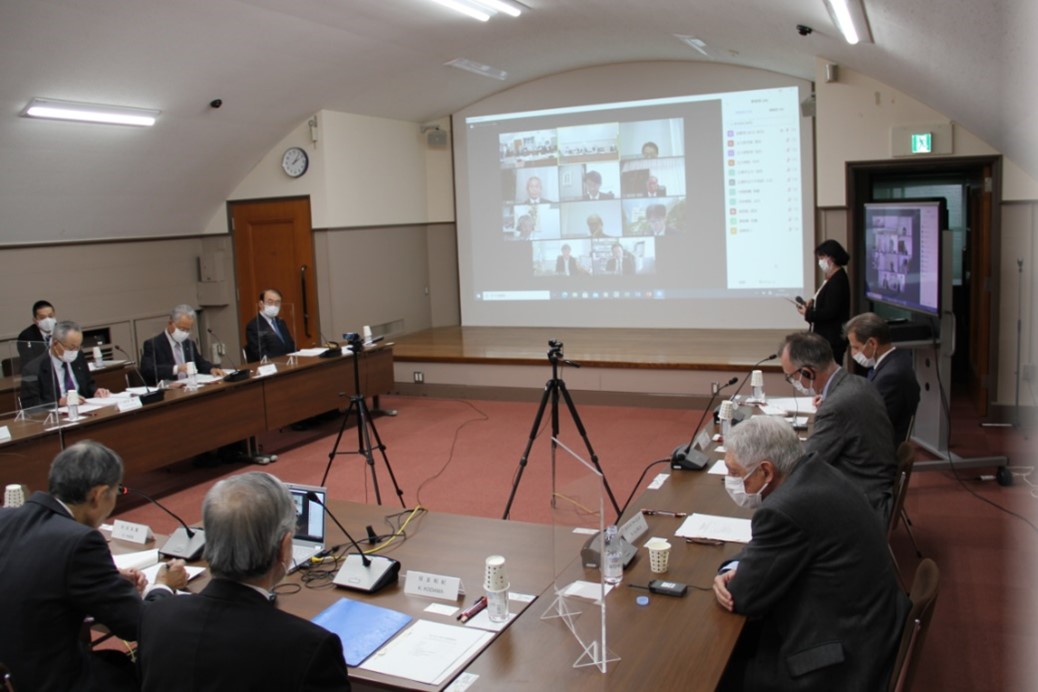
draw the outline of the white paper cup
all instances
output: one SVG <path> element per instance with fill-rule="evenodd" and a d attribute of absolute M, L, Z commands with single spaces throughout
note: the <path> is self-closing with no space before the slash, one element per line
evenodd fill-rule
<path fill-rule="evenodd" d="M 186 367 L 186 374 L 190 376 L 197 374 L 197 367 L 195 362 L 190 361 L 185 363 Z"/>
<path fill-rule="evenodd" d="M 729 399 L 721 402 L 719 412 L 719 419 L 724 420 L 732 420 L 734 413 L 734 402 Z"/>
<path fill-rule="evenodd" d="M 484 588 L 486 592 L 497 592 L 508 589 L 509 581 L 505 569 L 505 556 L 493 555 L 486 558 L 485 565 Z"/>
<path fill-rule="evenodd" d="M 19 507 L 24 504 L 24 488 L 19 484 L 8 484 L 5 489 L 4 502 L 3 507 L 13 508 Z"/>
<path fill-rule="evenodd" d="M 671 548 L 671 544 L 664 539 L 651 539 L 646 545 L 649 552 L 650 560 L 650 568 L 652 573 L 659 574 L 667 572 L 669 565 L 669 557 Z"/>
<path fill-rule="evenodd" d="M 750 378 L 750 383 L 751 387 L 764 387 L 763 374 L 762 370 L 752 370 Z"/>

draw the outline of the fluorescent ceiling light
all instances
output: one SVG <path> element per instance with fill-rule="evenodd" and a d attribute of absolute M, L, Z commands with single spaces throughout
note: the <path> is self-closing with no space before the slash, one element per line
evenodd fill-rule
<path fill-rule="evenodd" d="M 506 71 L 467 59 L 460 58 L 449 61 L 444 65 L 471 72 L 475 74 L 500 80 L 506 80 L 508 75 Z"/>
<path fill-rule="evenodd" d="M 487 12 L 477 8 L 465 2 L 454 0 L 431 0 L 434 2 L 448 8 L 467 16 L 483 22 L 489 21 L 491 15 Z"/>
<path fill-rule="evenodd" d="M 156 110 L 75 102 L 41 98 L 33 98 L 23 112 L 24 116 L 37 118 L 67 120 L 85 122 L 139 126 L 153 126 L 160 111 Z"/>
<path fill-rule="evenodd" d="M 873 42 L 862 0 L 822 0 L 834 23 L 849 44 L 854 45 L 860 42 Z"/>
<path fill-rule="evenodd" d="M 478 4 L 508 15 L 512 17 L 519 17 L 522 11 L 516 6 L 508 3 L 503 0 L 472 0 Z"/>
<path fill-rule="evenodd" d="M 708 51 L 705 42 L 697 38 L 692 36 L 675 34 L 674 36 L 684 43 L 700 53 L 704 56 L 710 58 L 712 57 Z"/>
<path fill-rule="evenodd" d="M 518 17 L 521 13 L 520 5 L 505 0 L 431 0 L 433 2 L 480 21 L 485 22 L 499 13 L 507 14 L 512 17 Z"/>

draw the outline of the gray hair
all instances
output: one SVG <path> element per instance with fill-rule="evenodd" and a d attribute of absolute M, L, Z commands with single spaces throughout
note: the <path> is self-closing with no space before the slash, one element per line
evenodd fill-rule
<path fill-rule="evenodd" d="M 60 343 L 64 345 L 66 339 L 69 334 L 73 332 L 82 332 L 81 328 L 79 324 L 70 320 L 63 320 L 56 323 L 52 333 L 52 340 Z"/>
<path fill-rule="evenodd" d="M 194 320 L 196 317 L 196 311 L 190 305 L 184 304 L 180 304 L 173 308 L 170 313 L 170 322 L 176 322 L 180 317 L 187 316 Z"/>
<path fill-rule="evenodd" d="M 798 436 L 789 423 L 778 417 L 759 415 L 750 418 L 734 427 L 725 440 L 725 447 L 742 467 L 749 468 L 764 460 L 770 461 L 783 476 L 790 474 L 802 456 L 803 452 Z"/>
<path fill-rule="evenodd" d="M 885 345 L 891 343 L 891 335 L 889 326 L 885 320 L 873 312 L 866 312 L 851 318 L 844 326 L 843 332 L 845 337 L 853 333 L 859 342 L 865 342 L 872 337 L 880 344 Z"/>
<path fill-rule="evenodd" d="M 247 472 L 220 481 L 211 488 L 203 501 L 202 512 L 206 535 L 204 554 L 213 576 L 238 581 L 244 581 L 266 574 L 278 559 L 278 551 L 286 533 L 293 534 L 296 522 L 295 504 L 287 488 L 274 476 L 261 472 Z"/>
<path fill-rule="evenodd" d="M 817 334 L 809 332 L 795 332 L 786 336 L 780 349 L 780 353 L 788 349 L 789 360 L 798 368 L 806 366 L 819 370 L 824 370 L 835 362 L 831 346 L 827 340 Z"/>
<path fill-rule="evenodd" d="M 89 491 L 98 485 L 117 486 L 121 482 L 123 475 L 123 463 L 119 455 L 104 445 L 90 440 L 85 440 L 68 447 L 58 454 L 51 463 L 48 480 L 49 492 L 52 496 L 68 504 L 78 504 L 86 501 Z"/>

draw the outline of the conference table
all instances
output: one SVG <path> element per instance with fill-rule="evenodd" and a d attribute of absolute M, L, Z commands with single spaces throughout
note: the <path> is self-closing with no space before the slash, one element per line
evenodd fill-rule
<path fill-rule="evenodd" d="M 577 579 L 598 582 L 598 570 L 583 568 L 579 550 L 588 537 L 572 528 L 426 511 L 406 527 L 406 535 L 379 552 L 401 561 L 401 581 L 375 594 L 363 594 L 333 586 L 331 579 L 339 564 L 297 571 L 278 586 L 278 607 L 308 620 L 344 597 L 400 611 L 418 619 L 459 626 L 455 616 L 426 611 L 429 604 L 445 602 L 404 593 L 407 570 L 460 578 L 467 594 L 445 604 L 465 608 L 481 593 L 485 557 L 496 554 L 505 556 L 511 592 L 536 596 L 529 604 L 512 599 L 509 610 L 517 616 L 485 648 L 455 672 L 478 676 L 471 690 L 544 689 L 589 690 L 714 690 L 741 630 L 745 618 L 724 611 L 716 602 L 710 587 L 719 564 L 739 551 L 740 544 L 690 544 L 673 535 L 682 518 L 647 515 L 648 531 L 637 541 L 638 555 L 625 572 L 623 582 L 606 596 L 608 649 L 621 660 L 609 664 L 605 674 L 594 667 L 573 668 L 582 650 L 562 620 L 540 618 L 553 602 L 556 586 Z M 735 506 L 724 491 L 722 476 L 668 469 L 670 475 L 658 490 L 647 490 L 631 503 L 624 520 L 646 508 L 745 517 L 750 513 Z M 364 537 L 369 524 L 379 533 L 390 533 L 387 516 L 399 526 L 402 513 L 375 505 L 329 500 L 330 512 L 356 536 Z M 418 690 L 430 692 L 446 689 L 455 675 L 435 686 L 357 668 L 349 669 L 354 690 Z M 672 545 L 669 571 L 664 575 L 652 575 L 644 543 L 651 536 L 667 537 Z M 652 576 L 661 576 L 690 585 L 687 595 L 678 599 L 627 587 L 631 584 L 645 585 Z M 332 521 L 326 519 L 328 545 L 346 544 L 345 537 Z M 200 591 L 208 581 L 208 573 L 190 583 L 190 591 Z M 138 546 L 112 541 L 113 550 L 140 550 Z M 571 557 L 560 569 L 554 556 L 561 552 Z M 649 595 L 648 606 L 634 603 L 638 595 Z"/>
<path fill-rule="evenodd" d="M 254 363 L 252 377 L 239 382 L 218 381 L 190 391 L 184 386 L 167 389 L 163 400 L 121 413 L 116 406 L 105 406 L 84 416 L 78 421 L 54 425 L 45 409 L 26 410 L 26 419 L 0 418 L 0 428 L 6 426 L 11 438 L 0 445 L 0 484 L 21 483 L 32 489 L 46 489 L 49 463 L 60 450 L 85 438 L 108 445 L 123 457 L 127 475 L 155 469 L 346 405 L 348 397 L 360 392 L 372 397 L 388 392 L 393 386 L 392 344 L 365 348 L 358 363 L 359 380 L 355 388 L 353 354 L 332 358 L 308 357 L 281 357 L 270 360 L 277 372 L 257 377 L 258 366 Z"/>

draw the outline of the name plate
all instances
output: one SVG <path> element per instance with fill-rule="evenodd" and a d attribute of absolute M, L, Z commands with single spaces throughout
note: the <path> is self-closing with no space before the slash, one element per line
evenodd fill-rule
<path fill-rule="evenodd" d="M 127 399 L 120 400 L 117 404 L 117 408 L 119 412 L 124 412 L 142 408 L 142 403 L 139 397 L 134 396 Z"/>
<path fill-rule="evenodd" d="M 8 427 L 9 426 L 0 426 L 0 442 L 8 441 L 12 439 L 12 436 Z"/>
<path fill-rule="evenodd" d="M 112 538 L 139 544 L 146 544 L 151 537 L 151 531 L 148 525 L 120 520 L 115 520 L 113 524 L 112 533 Z"/>
<path fill-rule="evenodd" d="M 453 601 L 457 601 L 461 587 L 461 578 L 409 570 L 405 582 L 405 594 L 415 596 Z"/>
<path fill-rule="evenodd" d="M 695 439 L 694 446 L 699 449 L 705 451 L 709 446 L 711 442 L 711 437 L 709 432 L 704 428 Z"/>
<path fill-rule="evenodd" d="M 257 372 L 258 377 L 266 376 L 274 374 L 277 372 L 277 364 L 266 364 L 258 367 Z"/>
<path fill-rule="evenodd" d="M 633 545 L 641 535 L 645 533 L 648 529 L 648 525 L 644 516 L 641 512 L 637 512 L 634 516 L 622 525 L 619 529 L 620 535 Z"/>

